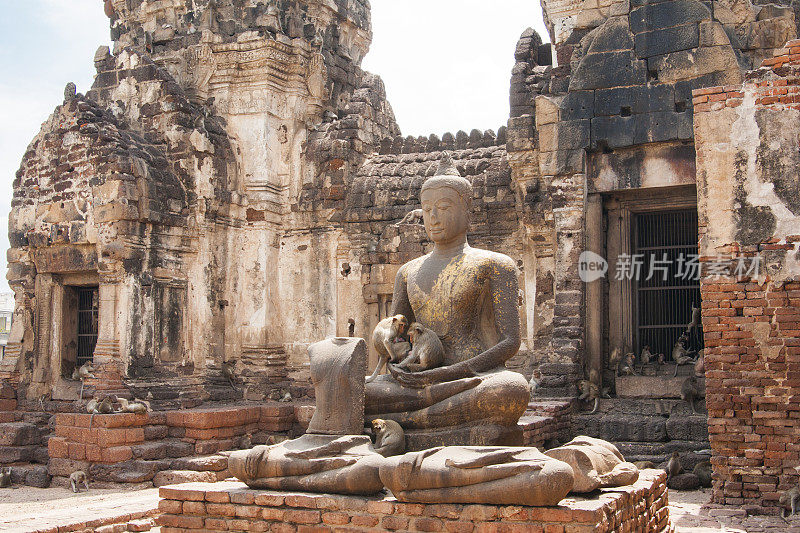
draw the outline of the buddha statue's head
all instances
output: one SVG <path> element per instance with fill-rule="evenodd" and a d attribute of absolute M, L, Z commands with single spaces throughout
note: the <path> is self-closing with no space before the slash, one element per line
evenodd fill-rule
<path fill-rule="evenodd" d="M 449 155 L 445 154 L 435 175 L 424 182 L 420 195 L 422 207 L 424 224 L 428 238 L 436 244 L 444 246 L 455 243 L 464 239 L 469 226 L 469 215 L 471 210 L 472 196 L 472 184 L 460 175 Z"/>

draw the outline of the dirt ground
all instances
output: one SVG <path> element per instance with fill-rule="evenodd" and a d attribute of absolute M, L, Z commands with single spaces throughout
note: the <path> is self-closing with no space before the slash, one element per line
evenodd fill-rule
<path fill-rule="evenodd" d="M 130 490 L 117 488 L 113 489 L 92 488 L 90 492 L 72 493 L 68 488 L 56 487 L 45 489 L 16 486 L 8 489 L 0 489 L 0 530 L 4 533 L 14 533 L 49 527 L 76 523 L 97 518 L 122 516 L 129 513 L 145 511 L 156 508 L 158 504 L 158 489 Z"/>
<path fill-rule="evenodd" d="M 64 525 L 107 516 L 114 517 L 156 508 L 158 501 L 158 489 L 106 489 L 94 488 L 88 493 L 73 494 L 68 488 L 58 487 L 43 489 L 24 487 L 16 487 L 9 489 L 0 489 L 0 530 L 4 533 L 20 533 L 55 525 Z M 748 516 L 743 509 L 731 508 L 720 508 L 709 505 L 710 491 L 669 492 L 670 518 L 678 533 L 731 533 L 735 532 L 760 533 L 800 533 L 800 515 L 784 522 L 780 517 Z"/>
<path fill-rule="evenodd" d="M 731 532 L 762 533 L 800 533 L 800 516 L 796 516 L 786 521 L 776 516 L 748 516 L 744 509 L 729 507 L 721 508 L 709 504 L 710 498 L 710 489 L 703 491 L 669 491 L 669 501 L 670 519 L 678 533 L 727 533 Z"/>

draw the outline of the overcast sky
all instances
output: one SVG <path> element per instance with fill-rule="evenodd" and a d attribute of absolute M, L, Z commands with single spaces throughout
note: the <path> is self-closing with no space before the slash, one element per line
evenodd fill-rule
<path fill-rule="evenodd" d="M 426 135 L 477 129 L 495 129 L 506 123 L 509 114 L 508 93 L 514 48 L 520 34 L 528 27 L 534 27 L 547 42 L 539 0 L 412 0 L 371 0 L 374 36 L 372 49 L 364 61 L 364 68 L 381 76 L 386 84 L 388 96 L 404 135 Z M 63 99 L 63 88 L 69 80 L 75 82 L 80 93 L 91 88 L 94 73 L 93 58 L 97 47 L 109 43 L 108 23 L 100 0 L 0 0 L 4 16 L 0 18 L 0 179 L 0 249 L 8 249 L 7 224 L 14 176 L 26 148 L 50 113 Z M 9 290 L 5 279 L 6 263 L 4 255 L 0 260 L 0 291 Z"/>

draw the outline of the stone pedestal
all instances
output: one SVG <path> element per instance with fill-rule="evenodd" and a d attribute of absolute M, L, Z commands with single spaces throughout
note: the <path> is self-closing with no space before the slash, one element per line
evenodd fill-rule
<path fill-rule="evenodd" d="M 570 497 L 551 507 L 401 503 L 392 497 L 368 497 L 251 490 L 240 482 L 194 483 L 161 487 L 159 509 L 163 513 L 158 520 L 162 533 L 175 533 L 193 530 L 246 532 L 251 531 L 329 531 L 341 528 L 350 531 L 400 530 L 423 531 L 567 531 L 575 533 L 601 533 L 613 531 L 635 531 L 639 533 L 658 533 L 670 531 L 665 480 L 667 476 L 662 470 L 643 470 L 638 481 L 629 487 L 601 490 L 589 497 Z"/>

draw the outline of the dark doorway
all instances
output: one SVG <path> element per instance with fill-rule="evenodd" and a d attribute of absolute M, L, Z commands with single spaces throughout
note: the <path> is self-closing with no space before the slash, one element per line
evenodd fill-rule
<path fill-rule="evenodd" d="M 77 339 L 77 366 L 82 366 L 85 362 L 92 361 L 97 341 L 98 333 L 99 287 L 77 287 L 77 326 L 78 330 Z"/>
<path fill-rule="evenodd" d="M 692 317 L 692 306 L 700 308 L 700 295 L 698 255 L 698 224 L 697 211 L 693 209 L 664 211 L 635 214 L 634 233 L 634 258 L 641 258 L 641 270 L 635 283 L 634 314 L 637 318 L 636 333 L 637 354 L 646 344 L 654 354 L 663 353 L 669 361 L 674 344 L 686 329 Z M 699 350 L 703 348 L 702 324 L 698 324 L 691 334 L 686 349 Z"/>

